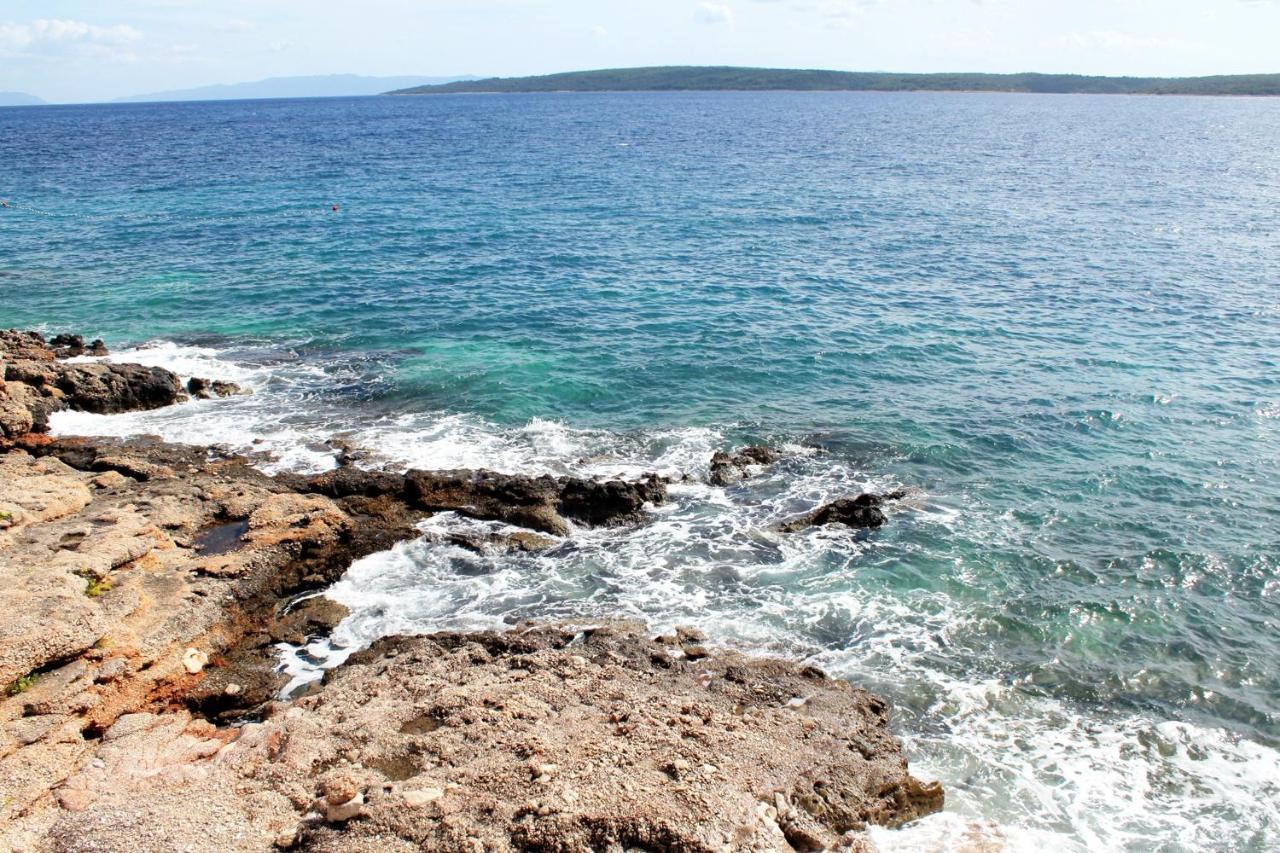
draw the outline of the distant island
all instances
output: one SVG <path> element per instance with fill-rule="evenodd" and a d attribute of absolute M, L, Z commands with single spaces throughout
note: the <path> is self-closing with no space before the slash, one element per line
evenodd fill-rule
<path fill-rule="evenodd" d="M 463 76 L 445 77 L 411 76 L 385 77 L 360 76 L 352 74 L 269 78 L 258 81 L 233 84 L 224 84 L 143 94 L 116 99 L 120 103 L 185 101 L 364 96 L 384 93 L 388 90 L 435 85 L 477 79 Z"/>
<path fill-rule="evenodd" d="M 393 95 L 416 95 L 470 93 L 496 93 L 737 90 L 742 91 L 790 90 L 807 91 L 933 91 L 1083 94 L 1218 95 L 1261 96 L 1280 95 L 1280 74 L 1270 74 L 1176 78 L 1113 77 L 1027 73 L 1011 74 L 960 73 L 916 74 L 724 67 L 670 66 L 574 72 L 530 77 L 480 79 L 411 87 L 388 92 Z"/>
<path fill-rule="evenodd" d="M 39 98 L 26 93 L 16 92 L 0 92 L 0 107 L 15 106 L 32 106 L 45 104 L 46 102 Z"/>

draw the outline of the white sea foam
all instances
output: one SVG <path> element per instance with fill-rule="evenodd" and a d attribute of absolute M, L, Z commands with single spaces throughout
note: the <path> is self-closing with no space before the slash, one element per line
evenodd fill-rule
<path fill-rule="evenodd" d="M 442 513 L 423 523 L 424 537 L 356 562 L 329 594 L 352 610 L 329 641 L 282 650 L 282 667 L 297 688 L 382 635 L 499 626 L 523 617 L 588 621 L 611 616 L 639 616 L 659 632 L 681 623 L 702 627 L 720 642 L 811 661 L 833 673 L 897 697 L 899 727 L 917 775 L 944 780 L 948 812 L 899 831 L 874 830 L 875 839 L 884 851 L 962 851 L 1000 842 L 1010 851 L 1150 850 L 1154 849 L 1267 850 L 1280 842 L 1280 753 L 1221 731 L 1184 723 L 1078 708 L 986 674 L 947 668 L 955 636 L 978 620 L 971 604 L 940 589 L 871 582 L 885 546 L 841 531 L 817 529 L 785 537 L 770 531 L 777 523 L 840 495 L 895 487 L 892 480 L 800 446 L 789 446 L 786 460 L 740 487 L 721 489 L 705 485 L 708 459 L 727 439 L 709 427 L 624 433 L 575 429 L 543 419 L 507 429 L 470 415 L 425 412 L 359 424 L 349 412 L 299 411 L 298 401 L 326 379 L 323 371 L 304 363 L 264 369 L 215 350 L 163 344 L 118 353 L 113 358 L 166 366 L 182 375 L 229 379 L 256 390 L 255 395 L 107 417 L 62 412 L 53 418 L 56 432 L 125 435 L 156 433 L 169 439 L 272 454 L 261 463 L 269 470 L 315 471 L 333 467 L 333 453 L 321 443 L 336 432 L 372 454 L 377 464 L 426 468 L 483 467 L 510 472 L 626 476 L 652 471 L 693 480 L 672 485 L 670 501 L 643 527 L 575 531 L 571 543 L 547 554 L 481 555 L 440 542 L 448 532 L 496 532 L 502 526 Z M 919 493 L 904 501 L 893 524 L 942 537 L 965 535 L 1001 548 L 1017 543 L 1017 518 L 956 510 L 964 495 L 941 500 Z M 905 573 L 912 568 L 909 547 L 891 569 Z"/>

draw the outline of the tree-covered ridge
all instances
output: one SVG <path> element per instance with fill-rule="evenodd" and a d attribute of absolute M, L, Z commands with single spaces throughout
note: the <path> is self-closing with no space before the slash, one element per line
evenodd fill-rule
<path fill-rule="evenodd" d="M 1280 74 L 1274 74 L 1173 78 L 1111 77 L 1027 73 L 1009 74 L 953 73 L 933 74 L 912 74 L 722 67 L 682 67 L 674 66 L 587 71 L 518 78 L 493 78 L 398 90 L 389 94 L 429 94 L 472 93 L 731 90 L 884 91 L 971 91 L 1088 94 L 1280 95 Z"/>

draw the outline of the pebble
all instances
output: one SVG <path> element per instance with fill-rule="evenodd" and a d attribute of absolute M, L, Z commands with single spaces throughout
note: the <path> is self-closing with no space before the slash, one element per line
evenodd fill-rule
<path fill-rule="evenodd" d="M 201 672 L 208 663 L 208 654 L 196 648 L 188 648 L 183 657 L 183 665 L 187 672 L 191 674 L 197 674 Z"/>
<path fill-rule="evenodd" d="M 402 792 L 402 797 L 408 805 L 415 808 L 424 806 L 436 801 L 444 797 L 445 793 L 442 789 L 436 788 L 423 788 L 406 790 Z"/>

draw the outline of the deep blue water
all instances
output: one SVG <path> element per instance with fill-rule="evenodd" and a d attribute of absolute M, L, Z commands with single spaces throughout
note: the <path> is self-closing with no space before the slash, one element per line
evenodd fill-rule
<path fill-rule="evenodd" d="M 356 608 L 346 639 L 519 616 L 588 618 L 615 612 L 705 625 L 721 638 L 814 660 L 892 697 L 915 768 L 946 783 L 953 816 L 880 842 L 928 850 L 970 817 L 995 820 L 1018 848 L 1267 850 L 1280 844 L 1280 104 L 1277 100 L 860 93 L 685 93 L 405 98 L 0 109 L 0 262 L 0 325 L 81 331 L 120 344 L 167 341 L 128 356 L 244 380 L 255 397 L 117 419 L 67 419 L 60 429 L 151 433 L 273 451 L 268 467 L 321 467 L 330 462 L 317 441 L 345 431 L 389 464 L 482 465 L 512 470 L 704 472 L 711 450 L 762 440 L 792 445 L 789 461 L 737 489 L 685 486 L 648 529 L 590 534 L 569 558 L 479 558 L 421 542 L 356 567 L 341 592 Z M 919 490 L 885 530 L 865 538 L 827 531 L 784 541 L 768 525 L 834 495 L 893 483 Z"/>

